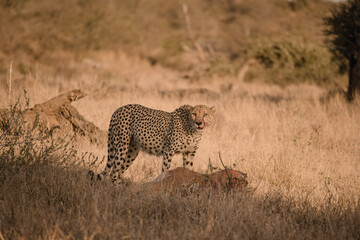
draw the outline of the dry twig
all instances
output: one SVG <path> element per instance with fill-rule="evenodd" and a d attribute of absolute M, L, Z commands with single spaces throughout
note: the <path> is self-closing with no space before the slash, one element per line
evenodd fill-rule
<path fill-rule="evenodd" d="M 12 85 L 11 87 L 12 79 L 12 60 L 10 63 L 9 73 L 8 84 L 8 103 L 9 109 L 10 111 L 11 99 Z"/>
<path fill-rule="evenodd" d="M 264 177 L 268 164 L 273 157 L 275 155 L 271 155 L 266 164 L 265 168 L 258 184 L 254 189 L 253 192 L 254 193 L 257 189 L 261 183 Z"/>

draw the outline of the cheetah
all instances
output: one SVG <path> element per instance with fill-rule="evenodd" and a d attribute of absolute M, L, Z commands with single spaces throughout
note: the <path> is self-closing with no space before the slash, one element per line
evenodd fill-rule
<path fill-rule="evenodd" d="M 162 168 L 162 172 L 166 171 L 170 168 L 170 164 L 174 155 L 182 153 L 184 167 L 193 167 L 193 159 L 199 146 L 203 129 L 211 124 L 217 108 L 203 105 L 197 105 L 193 107 L 189 105 L 184 105 L 169 113 L 164 111 L 152 109 L 136 104 L 131 104 L 118 108 L 113 114 L 110 121 L 108 136 L 108 158 L 106 166 L 103 172 L 97 175 L 97 179 L 100 180 L 107 176 L 111 170 L 112 182 L 121 182 L 121 177 L 137 157 L 140 150 L 144 151 L 151 154 L 163 157 Z"/>

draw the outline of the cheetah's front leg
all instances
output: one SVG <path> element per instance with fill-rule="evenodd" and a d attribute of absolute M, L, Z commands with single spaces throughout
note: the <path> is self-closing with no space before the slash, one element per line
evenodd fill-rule
<path fill-rule="evenodd" d="M 163 158 L 162 171 L 163 172 L 167 171 L 170 167 L 170 166 L 172 159 L 173 155 L 174 157 L 174 151 L 166 151 L 168 152 L 164 152 Z"/>
<path fill-rule="evenodd" d="M 188 168 L 192 169 L 193 165 L 193 160 L 195 156 L 196 152 L 195 151 L 193 152 L 186 152 L 182 154 L 183 158 L 183 166 L 184 168 Z"/>

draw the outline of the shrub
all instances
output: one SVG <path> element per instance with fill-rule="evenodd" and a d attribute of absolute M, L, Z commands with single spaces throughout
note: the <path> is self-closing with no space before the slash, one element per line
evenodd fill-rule
<path fill-rule="evenodd" d="M 357 93 L 360 93 L 360 76 L 359 65 L 360 67 L 359 52 L 360 44 L 358 38 L 360 31 L 360 0 L 348 0 L 348 1 L 341 3 L 331 10 L 331 14 L 323 19 L 326 26 L 325 34 L 330 37 L 328 40 L 330 50 L 334 55 L 335 58 L 342 59 L 346 59 L 348 63 L 348 88 L 347 97 L 349 101 L 352 101 Z"/>
<path fill-rule="evenodd" d="M 29 166 L 39 164 L 50 164 L 55 161 L 58 163 L 68 165 L 72 163 L 76 156 L 76 151 L 71 145 L 71 136 L 66 136 L 63 138 L 53 138 L 53 131 L 57 128 L 55 127 L 47 131 L 38 121 L 38 116 L 36 116 L 35 121 L 31 123 L 25 121 L 23 116 L 29 110 L 29 100 L 27 97 L 25 92 L 24 99 L 26 103 L 22 104 L 19 98 L 14 105 L 9 107 L 9 110 L 2 110 L 0 117 L 0 167 L 3 171 L 2 172 L 3 178 L 6 177 L 7 171 L 18 171 L 21 166 L 25 165 Z"/>
<path fill-rule="evenodd" d="M 251 47 L 247 47 L 246 54 L 257 59 L 261 65 L 260 71 L 256 72 L 251 72 L 250 74 L 251 78 L 264 76 L 266 82 L 273 82 L 277 84 L 284 85 L 292 83 L 313 82 L 319 85 L 323 85 L 329 82 L 332 77 L 337 74 L 337 64 L 331 60 L 331 54 L 327 49 L 321 46 L 294 39 L 262 39 L 248 45 Z"/>

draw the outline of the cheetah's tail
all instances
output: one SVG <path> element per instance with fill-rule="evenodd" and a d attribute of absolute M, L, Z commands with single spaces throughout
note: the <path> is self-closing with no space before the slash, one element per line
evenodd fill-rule
<path fill-rule="evenodd" d="M 94 172 L 95 171 L 89 170 L 88 173 L 88 175 L 92 181 L 95 179 L 95 175 L 96 177 L 96 180 L 101 180 L 101 178 L 98 173 L 96 176 Z"/>
<path fill-rule="evenodd" d="M 113 164 L 110 164 L 108 163 L 105 168 L 104 171 L 99 174 L 96 174 L 91 170 L 88 171 L 88 176 L 89 176 L 91 180 L 101 180 L 108 175 L 111 170 L 113 166 Z"/>

